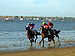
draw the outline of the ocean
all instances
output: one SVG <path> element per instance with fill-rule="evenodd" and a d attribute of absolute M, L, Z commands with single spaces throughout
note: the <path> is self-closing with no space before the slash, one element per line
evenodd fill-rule
<path fill-rule="evenodd" d="M 3 50 L 3 52 L 5 51 L 9 51 L 24 50 L 28 50 L 39 49 L 43 49 L 41 45 L 40 47 L 38 43 L 41 39 L 41 38 L 40 34 L 38 37 L 37 43 L 33 43 L 33 47 L 30 46 L 30 42 L 27 37 L 26 34 L 25 26 L 29 23 L 35 23 L 34 31 L 35 30 L 36 30 L 40 32 L 41 32 L 40 28 L 41 24 L 43 21 L 38 21 L 40 20 L 36 21 L 30 20 L 25 20 L 23 21 L 0 21 L 0 49 L 1 53 Z M 60 40 L 60 44 L 61 42 L 60 46 L 58 42 L 57 43 L 57 39 L 55 36 L 56 43 L 56 47 L 61 47 L 59 48 L 70 46 L 75 46 L 75 19 L 71 20 L 73 19 L 70 20 L 69 18 L 68 20 L 62 21 L 51 21 L 54 25 L 54 29 L 58 30 L 62 30 L 61 31 L 59 34 L 60 38 L 59 36 Z M 50 47 L 48 45 L 47 39 L 45 39 L 45 48 L 46 48 Z M 45 21 L 46 23 L 49 21 Z"/>

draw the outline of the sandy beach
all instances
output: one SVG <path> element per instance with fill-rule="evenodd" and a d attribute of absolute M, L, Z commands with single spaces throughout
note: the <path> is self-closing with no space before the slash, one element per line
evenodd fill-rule
<path fill-rule="evenodd" d="M 75 47 L 65 47 L 63 48 L 51 48 L 40 50 L 31 50 L 21 51 L 17 51 L 5 52 L 0 53 L 0 56 L 75 56 Z"/>

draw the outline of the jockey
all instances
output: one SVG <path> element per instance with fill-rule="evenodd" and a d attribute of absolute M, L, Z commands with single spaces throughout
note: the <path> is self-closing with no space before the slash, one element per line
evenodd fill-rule
<path fill-rule="evenodd" d="M 48 26 L 49 28 L 53 28 L 53 23 L 49 22 L 48 21 Z"/>
<path fill-rule="evenodd" d="M 43 28 L 48 29 L 48 24 L 45 23 L 47 22 L 43 22 L 42 25 Z"/>
<path fill-rule="evenodd" d="M 28 30 L 30 29 L 29 25 L 31 24 L 29 23 L 25 26 L 27 31 Z"/>
<path fill-rule="evenodd" d="M 30 28 L 33 29 L 35 25 L 36 24 L 32 23 L 31 24 Z"/>
<path fill-rule="evenodd" d="M 48 24 L 45 23 L 47 22 L 42 22 L 41 29 L 45 29 L 45 33 L 47 36 L 48 32 Z M 43 31 L 42 30 L 42 32 L 43 32 Z"/>
<path fill-rule="evenodd" d="M 27 27 L 26 25 L 26 30 L 30 29 L 31 30 L 34 28 L 35 24 L 33 23 L 28 23 Z"/>
<path fill-rule="evenodd" d="M 53 28 L 53 23 L 49 22 L 48 23 L 48 34 L 50 30 L 50 33 L 53 33 L 54 29 Z M 49 33 L 49 35 L 50 35 L 50 34 Z"/>

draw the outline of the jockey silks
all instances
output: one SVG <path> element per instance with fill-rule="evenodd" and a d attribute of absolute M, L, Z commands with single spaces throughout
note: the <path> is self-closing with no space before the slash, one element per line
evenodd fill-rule
<path fill-rule="evenodd" d="M 48 25 L 46 24 L 41 26 L 45 27 L 43 28 L 48 28 Z"/>

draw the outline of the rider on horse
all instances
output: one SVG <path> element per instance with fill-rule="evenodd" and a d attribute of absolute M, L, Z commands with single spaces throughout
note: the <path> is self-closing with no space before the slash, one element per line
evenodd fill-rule
<path fill-rule="evenodd" d="M 49 22 L 48 21 L 48 26 L 49 28 L 53 28 L 53 23 Z"/>
<path fill-rule="evenodd" d="M 48 33 L 48 24 L 45 23 L 47 22 L 42 22 L 41 28 L 39 29 L 43 29 L 42 32 L 43 34 L 44 32 L 45 30 L 45 35 L 49 34 Z"/>
<path fill-rule="evenodd" d="M 34 23 L 29 23 L 27 24 L 29 25 L 25 26 L 27 31 L 28 30 L 32 33 L 29 33 L 34 35 L 34 33 L 33 29 L 35 25 Z M 34 40 L 34 37 L 33 38 Z"/>
<path fill-rule="evenodd" d="M 53 33 L 53 28 L 52 30 L 53 26 L 53 23 L 49 22 L 48 23 L 48 31 L 51 33 Z"/>
<path fill-rule="evenodd" d="M 28 23 L 27 27 L 26 25 L 26 30 L 30 29 L 31 30 L 34 28 L 35 24 L 33 23 Z"/>
<path fill-rule="evenodd" d="M 41 30 L 42 28 L 45 29 L 46 33 L 46 35 L 48 35 L 50 31 L 50 35 L 52 33 L 53 23 L 49 22 L 48 21 L 48 25 L 46 22 L 42 22 Z"/>

